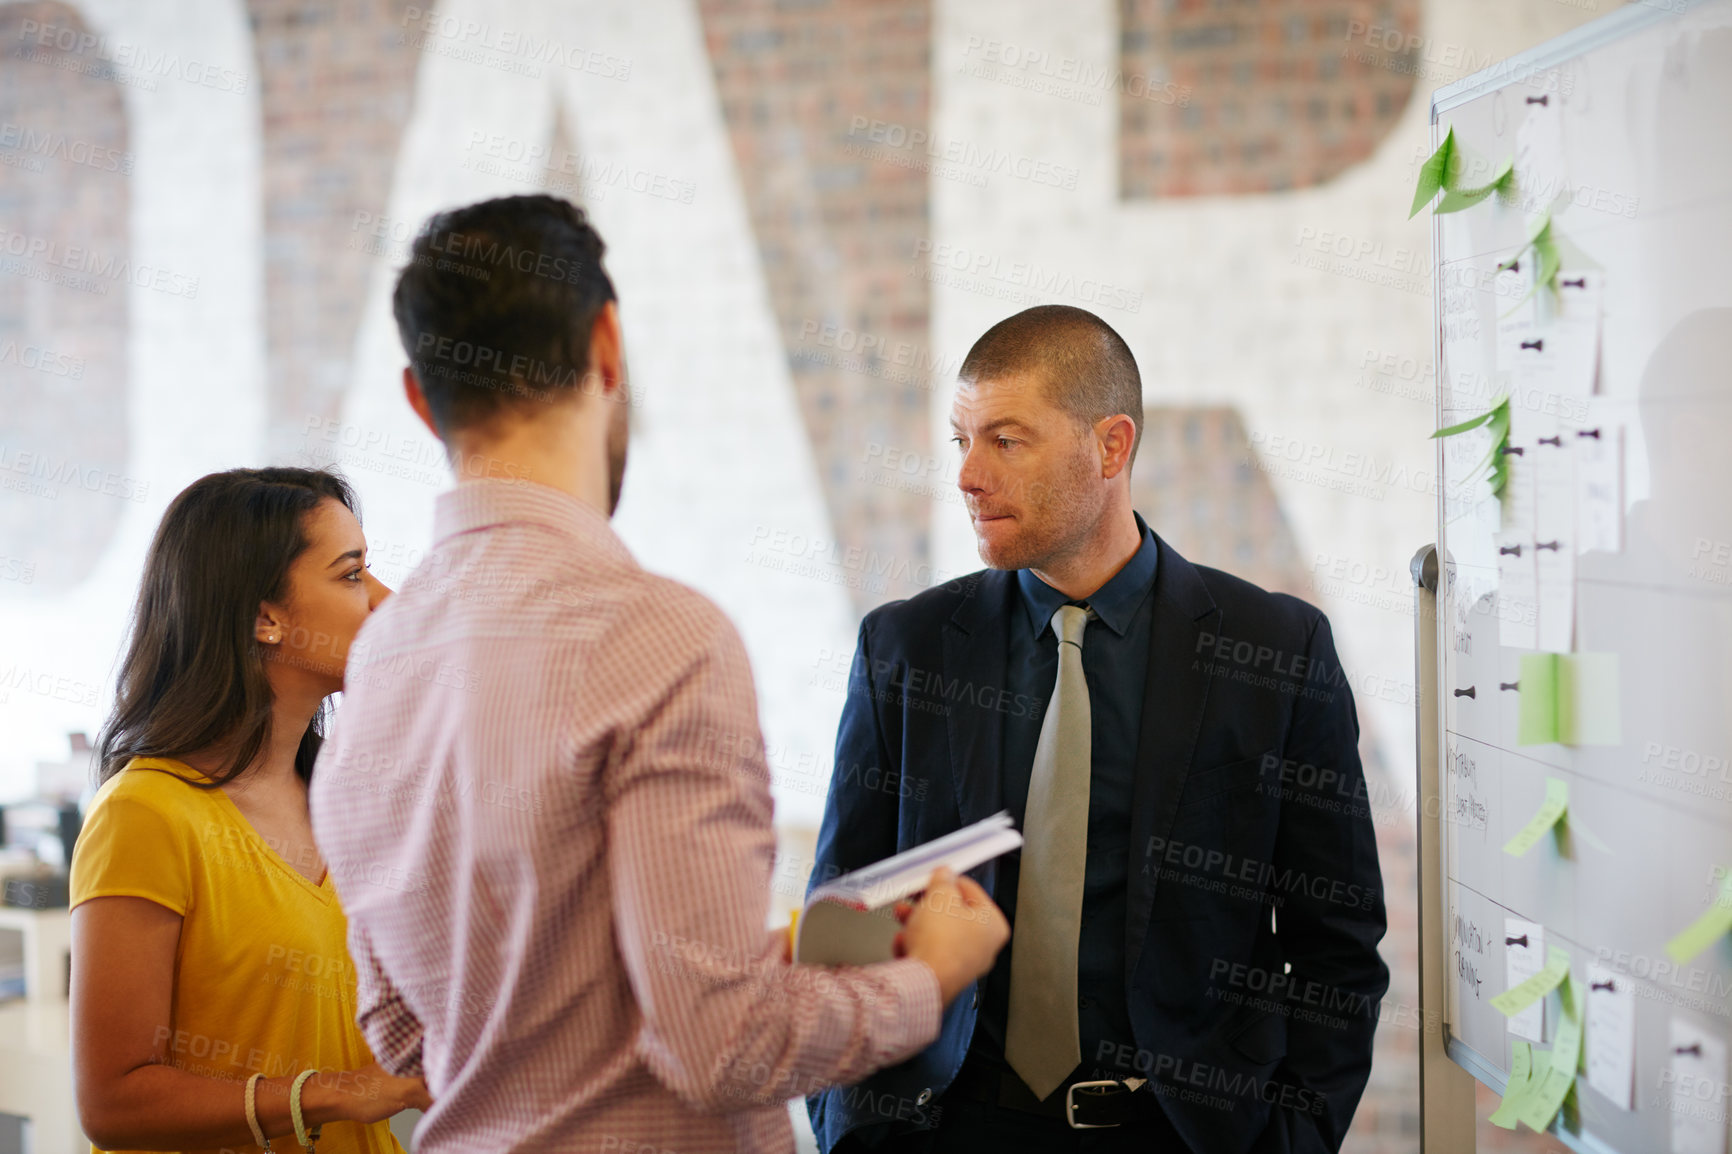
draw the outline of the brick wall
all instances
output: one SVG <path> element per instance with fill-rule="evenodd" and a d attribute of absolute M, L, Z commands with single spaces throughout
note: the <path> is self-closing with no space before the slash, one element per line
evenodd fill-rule
<path fill-rule="evenodd" d="M 1322 184 L 1369 155 L 1402 113 L 1413 87 L 1413 70 L 1399 68 L 1400 52 L 1363 59 L 1351 34 L 1372 26 L 1412 28 L 1419 18 L 1417 0 L 1120 0 L 1120 190 L 1124 197 L 1163 197 L 1270 192 Z"/>
<path fill-rule="evenodd" d="M 929 197 L 924 150 L 886 146 L 891 124 L 907 134 L 928 124 L 930 15 L 928 0 L 890 4 L 865 0 L 822 0 L 793 4 L 765 0 L 699 0 L 710 58 L 803 418 L 812 441 L 837 539 L 887 558 L 927 559 L 930 499 L 923 493 L 858 481 L 873 446 L 926 446 L 932 359 L 928 335 L 929 295 L 917 246 L 929 233 Z M 877 595 L 855 591 L 857 608 L 918 592 L 918 586 L 898 580 Z"/>
<path fill-rule="evenodd" d="M 1294 538 L 1266 474 L 1249 466 L 1250 445 L 1240 415 L 1231 407 L 1151 407 L 1145 411 L 1143 437 L 1132 473 L 1132 501 L 1152 527 L 1190 561 L 1226 570 L 1268 589 L 1310 597 Z"/>
<path fill-rule="evenodd" d="M 80 47 L 76 38 L 89 30 L 72 7 L 55 2 L 0 6 L 0 259 L 7 263 L 0 281 L 0 471 L 8 485 L 0 500 L 0 549 L 32 578 L 12 589 L 54 590 L 85 580 L 116 530 L 126 505 L 103 487 L 116 488 L 124 478 L 127 457 L 126 348 L 129 310 L 128 221 L 132 159 L 122 87 L 101 47 Z"/>
<path fill-rule="evenodd" d="M 419 56 L 402 33 L 401 7 L 390 0 L 247 0 L 257 52 L 262 123 L 268 379 L 268 451 L 272 460 L 299 464 L 309 418 L 335 418 L 350 379 L 350 361 L 366 284 L 374 262 L 365 228 L 355 228 L 356 213 L 381 214 L 387 203 L 401 136 L 409 116 Z"/>

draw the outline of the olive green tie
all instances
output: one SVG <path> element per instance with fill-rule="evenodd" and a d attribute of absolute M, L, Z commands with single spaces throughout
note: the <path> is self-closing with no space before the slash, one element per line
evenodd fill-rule
<path fill-rule="evenodd" d="M 1081 1062 L 1078 1020 L 1077 965 L 1086 853 L 1091 761 L 1090 703 L 1082 662 L 1082 641 L 1091 610 L 1068 604 L 1055 612 L 1051 625 L 1059 646 L 1058 677 L 1037 743 L 1027 800 L 1013 935 L 1005 1059 L 1040 1100 L 1050 1095 Z"/>

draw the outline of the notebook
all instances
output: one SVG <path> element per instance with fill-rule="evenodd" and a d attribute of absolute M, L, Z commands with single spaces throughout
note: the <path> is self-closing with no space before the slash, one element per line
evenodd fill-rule
<path fill-rule="evenodd" d="M 1000 813 L 849 874 L 845 874 L 814 889 L 796 924 L 794 961 L 822 965 L 862 965 L 892 960 L 894 938 L 902 927 L 894 915 L 895 903 L 924 890 L 934 869 L 944 865 L 958 875 L 1021 847 L 1023 840 L 1007 812 Z"/>

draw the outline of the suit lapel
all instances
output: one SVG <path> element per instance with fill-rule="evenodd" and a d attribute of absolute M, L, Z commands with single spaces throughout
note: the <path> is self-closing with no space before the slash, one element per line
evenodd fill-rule
<path fill-rule="evenodd" d="M 995 813 L 1002 808 L 1001 760 L 1003 715 L 992 705 L 982 706 L 980 700 L 995 701 L 998 690 L 1007 683 L 1009 613 L 1013 604 L 1014 573 L 987 569 L 979 574 L 942 630 L 943 666 L 941 676 L 949 689 L 944 698 L 953 782 L 961 824 L 966 825 Z"/>
<path fill-rule="evenodd" d="M 1157 536 L 1160 550 L 1152 615 L 1146 683 L 1135 763 L 1137 771 L 1133 792 L 1127 911 L 1127 984 L 1136 970 L 1149 923 L 1156 882 L 1146 854 L 1150 837 L 1166 837 L 1171 829 L 1180 796 L 1195 754 L 1209 692 L 1209 676 L 1195 667 L 1199 634 L 1218 631 L 1219 611 L 1194 567 Z"/>

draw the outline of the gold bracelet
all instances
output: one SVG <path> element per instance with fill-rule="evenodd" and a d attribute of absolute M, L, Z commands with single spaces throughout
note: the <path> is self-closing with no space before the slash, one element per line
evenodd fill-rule
<path fill-rule="evenodd" d="M 269 1139 L 263 1132 L 256 1113 L 256 1084 L 265 1075 L 261 1072 L 256 1072 L 249 1077 L 245 1089 L 245 1104 L 246 1118 L 257 1145 L 269 1154 L 272 1149 Z"/>
<path fill-rule="evenodd" d="M 310 1068 L 301 1072 L 293 1082 L 290 1094 L 290 1103 L 291 1119 L 298 1144 L 305 1150 L 314 1150 L 322 1126 L 314 1126 L 310 1133 L 305 1127 L 302 1113 L 301 1098 L 302 1087 L 307 1080 L 317 1073 L 316 1069 Z"/>

